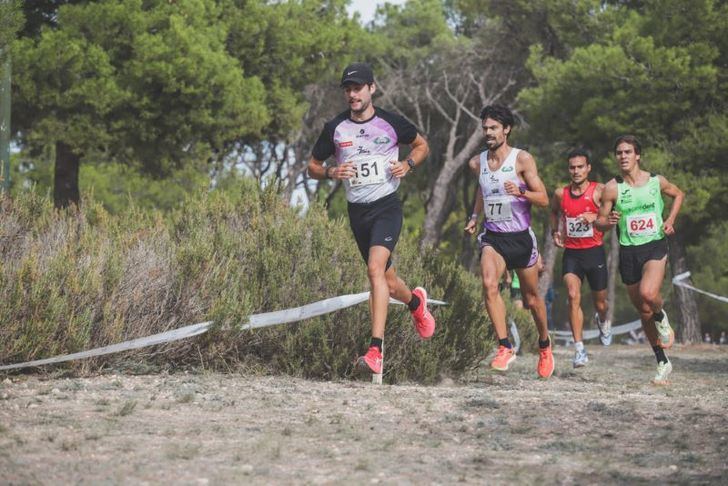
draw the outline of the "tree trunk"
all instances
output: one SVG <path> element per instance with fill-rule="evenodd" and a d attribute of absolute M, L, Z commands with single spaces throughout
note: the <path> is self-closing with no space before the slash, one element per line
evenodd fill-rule
<path fill-rule="evenodd" d="M 610 231 L 607 261 L 608 270 L 607 305 L 607 319 L 614 324 L 614 320 L 616 297 L 616 286 L 619 262 L 619 244 L 616 226 Z"/>
<path fill-rule="evenodd" d="M 442 228 L 448 215 L 447 208 L 449 198 L 453 191 L 453 182 L 463 168 L 467 166 L 467 162 L 478 147 L 482 139 L 482 128 L 478 125 L 469 137 L 467 142 L 455 157 L 447 158 L 434 184 L 423 227 L 423 234 L 421 242 L 421 247 L 435 246 L 440 242 Z"/>
<path fill-rule="evenodd" d="M 674 286 L 675 298 L 675 306 L 678 311 L 680 320 L 677 326 L 677 337 L 680 342 L 687 344 L 701 342 L 701 326 L 698 308 L 694 292 L 679 286 Z M 678 233 L 669 238 L 669 255 L 671 271 L 674 276 L 682 273 L 688 271 L 684 244 L 680 234 Z M 687 283 L 693 284 L 691 280 L 687 278 Z"/>
<path fill-rule="evenodd" d="M 557 254 L 557 248 L 551 236 L 551 227 L 549 225 L 545 234 L 542 256 L 543 270 L 539 278 L 538 290 L 541 297 L 545 297 L 546 293 L 553 282 L 553 271 Z"/>
<path fill-rule="evenodd" d="M 57 142 L 54 173 L 54 204 L 56 208 L 65 208 L 73 204 L 78 206 L 80 202 L 79 179 L 80 155 L 76 154 L 68 145 L 62 142 Z"/>

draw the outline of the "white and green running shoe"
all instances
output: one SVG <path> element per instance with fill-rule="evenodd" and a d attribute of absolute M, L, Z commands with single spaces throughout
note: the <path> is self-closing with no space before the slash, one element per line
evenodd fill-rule
<path fill-rule="evenodd" d="M 576 368 L 585 367 L 588 362 L 588 356 L 586 350 L 583 348 L 580 350 L 577 349 L 573 360 L 573 367 Z"/>
<path fill-rule="evenodd" d="M 668 385 L 668 377 L 672 371 L 672 365 L 669 360 L 666 362 L 659 362 L 657 366 L 657 371 L 655 376 L 653 379 L 653 383 L 657 385 Z"/>
<path fill-rule="evenodd" d="M 670 326 L 667 314 L 664 310 L 662 310 L 663 316 L 662 320 L 659 321 L 655 319 L 655 324 L 658 334 L 658 344 L 661 348 L 665 349 L 669 349 L 673 345 L 674 341 L 674 331 Z"/>
<path fill-rule="evenodd" d="M 608 346 L 612 343 L 611 322 L 612 321 L 606 320 L 603 323 L 601 320 L 598 313 L 595 313 L 593 321 L 599 331 L 599 337 L 601 342 L 604 346 Z"/>

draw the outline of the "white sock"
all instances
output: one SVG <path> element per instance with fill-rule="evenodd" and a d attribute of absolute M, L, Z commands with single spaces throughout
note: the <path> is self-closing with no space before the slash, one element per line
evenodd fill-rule
<path fill-rule="evenodd" d="M 583 352 L 584 348 L 583 342 L 581 341 L 574 343 L 576 351 L 579 352 Z"/>

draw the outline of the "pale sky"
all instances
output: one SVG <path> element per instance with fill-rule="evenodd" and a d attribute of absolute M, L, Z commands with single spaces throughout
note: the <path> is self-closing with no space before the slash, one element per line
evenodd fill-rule
<path fill-rule="evenodd" d="M 399 5 L 404 4 L 407 0 L 387 0 L 387 2 L 380 0 L 352 0 L 348 8 L 350 13 L 357 12 L 361 13 L 362 22 L 365 24 L 369 22 L 373 19 L 377 5 L 385 3 L 397 4 Z"/>

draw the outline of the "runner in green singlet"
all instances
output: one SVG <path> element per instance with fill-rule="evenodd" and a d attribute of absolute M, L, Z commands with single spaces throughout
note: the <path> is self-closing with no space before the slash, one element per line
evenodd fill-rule
<path fill-rule="evenodd" d="M 673 366 L 663 351 L 673 346 L 674 334 L 664 310 L 660 290 L 665 274 L 667 255 L 667 236 L 674 234 L 674 223 L 684 199 L 684 193 L 675 185 L 662 176 L 650 173 L 640 168 L 641 146 L 636 137 L 629 135 L 619 136 L 614 145 L 615 155 L 620 168 L 621 175 L 609 181 L 605 187 L 596 227 L 605 232 L 616 224 L 618 228 L 620 251 L 619 268 L 622 280 L 626 286 L 631 301 L 640 314 L 643 329 L 655 353 L 658 363 L 656 377 L 652 380 L 656 384 L 665 384 Z M 667 218 L 663 219 L 664 202 L 662 198 L 663 194 L 673 198 L 673 203 Z"/>

